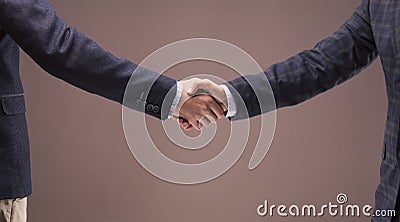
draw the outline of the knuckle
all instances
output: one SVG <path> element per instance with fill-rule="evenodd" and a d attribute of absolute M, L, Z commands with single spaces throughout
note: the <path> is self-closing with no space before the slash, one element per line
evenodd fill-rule
<path fill-rule="evenodd" d="M 206 96 L 208 97 L 205 97 L 205 100 L 208 104 L 207 104 L 208 106 L 210 102 L 211 104 L 213 101 L 213 100 L 210 96 Z"/>
<path fill-rule="evenodd" d="M 198 113 L 197 113 L 192 117 L 194 117 L 193 120 L 194 121 L 200 120 L 202 117 L 202 115 Z"/>
<path fill-rule="evenodd" d="M 200 80 L 202 84 L 207 84 L 207 79 L 202 79 Z"/>
<path fill-rule="evenodd" d="M 212 81 L 208 79 L 207 78 L 207 83 L 210 87 L 215 85 L 216 84 Z"/>

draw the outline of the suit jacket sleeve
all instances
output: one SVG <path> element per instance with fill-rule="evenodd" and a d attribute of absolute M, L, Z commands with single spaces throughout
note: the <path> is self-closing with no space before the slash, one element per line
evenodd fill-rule
<path fill-rule="evenodd" d="M 226 84 L 229 88 L 238 104 L 237 113 L 232 119 L 234 120 L 253 116 L 261 114 L 260 105 L 255 95 L 255 91 L 262 91 L 265 85 L 259 84 L 260 80 L 267 77 L 275 97 L 276 108 L 293 105 L 297 104 L 313 97 L 351 78 L 372 62 L 377 56 L 377 51 L 371 27 L 369 13 L 369 2 L 364 0 L 351 17 L 334 33 L 321 41 L 312 49 L 303 51 L 298 54 L 293 56 L 282 62 L 273 65 L 262 73 L 234 79 Z M 239 99 L 243 99 L 245 105 L 240 106 Z M 269 107 L 264 107 L 263 112 L 271 111 Z"/>
<path fill-rule="evenodd" d="M 28 55 L 44 69 L 52 75 L 80 88 L 84 90 L 107 98 L 117 102 L 122 103 L 125 90 L 132 73 L 136 70 L 137 66 L 130 61 L 116 57 L 109 52 L 104 50 L 95 42 L 82 34 L 75 28 L 70 26 L 61 18 L 56 13 L 51 3 L 47 0 L 0 0 L 0 25 Z M 154 82 L 148 94 L 145 102 L 153 107 L 161 107 L 165 98 L 164 108 L 170 107 L 173 99 L 173 93 L 166 94 L 172 89 L 173 91 L 177 81 L 172 79 L 145 69 L 141 69 L 135 72 L 135 81 L 130 82 L 131 87 L 139 89 L 143 85 L 152 85 L 148 83 Z M 161 115 L 161 111 L 157 109 L 147 109 L 142 106 L 136 106 L 132 105 L 131 107 L 138 110 L 143 111 L 158 118 L 166 119 L 166 115 Z"/>

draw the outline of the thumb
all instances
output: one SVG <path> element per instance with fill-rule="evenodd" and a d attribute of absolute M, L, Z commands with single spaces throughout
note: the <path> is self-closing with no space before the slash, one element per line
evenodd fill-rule
<path fill-rule="evenodd" d="M 188 88 L 187 93 L 190 95 L 192 95 L 196 93 L 199 89 L 199 83 L 195 82 Z"/>

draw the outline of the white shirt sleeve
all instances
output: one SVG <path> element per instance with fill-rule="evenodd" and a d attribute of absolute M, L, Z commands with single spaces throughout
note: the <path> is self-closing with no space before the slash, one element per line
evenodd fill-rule
<path fill-rule="evenodd" d="M 168 116 L 168 118 L 172 118 L 174 110 L 175 110 L 179 102 L 182 95 L 182 85 L 178 80 L 177 85 L 177 89 L 176 94 L 171 106 Z"/>
<path fill-rule="evenodd" d="M 227 105 L 228 111 L 226 115 L 226 117 L 232 117 L 236 115 L 237 109 L 235 101 L 232 94 L 229 89 L 226 85 L 221 85 L 223 88 L 227 97 Z"/>

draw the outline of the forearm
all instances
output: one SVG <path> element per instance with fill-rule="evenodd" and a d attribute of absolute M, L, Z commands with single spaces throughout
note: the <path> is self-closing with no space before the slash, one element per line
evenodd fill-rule
<path fill-rule="evenodd" d="M 268 79 L 274 92 L 277 108 L 298 104 L 319 94 L 326 91 L 358 74 L 376 59 L 377 53 L 374 45 L 368 42 L 361 43 L 362 39 L 358 35 L 357 31 L 345 24 L 338 32 L 320 42 L 313 49 L 304 51 L 280 63 L 274 65 L 263 72 Z M 369 44 L 369 47 L 364 47 Z"/>
<path fill-rule="evenodd" d="M 62 19 L 58 17 L 51 4 L 46 0 L 0 0 L 0 26 L 17 42 L 19 46 L 45 70 L 56 77 L 61 79 L 86 91 L 94 93 L 117 102 L 122 103 L 125 90 L 129 80 L 137 65 L 125 59 L 118 58 L 100 47 L 97 43 L 82 34 L 75 28 L 70 26 Z M 154 83 L 153 87 L 158 90 L 150 90 L 147 103 L 154 104 L 160 106 L 167 93 L 177 82 L 172 79 L 147 70 L 141 69 L 141 71 L 135 72 L 141 83 Z M 145 109 L 148 114 L 161 118 L 161 113 L 150 111 L 149 112 Z M 166 105 L 173 103 L 168 101 Z M 138 108 L 133 105 L 132 108 Z"/>
<path fill-rule="evenodd" d="M 297 104 L 313 97 L 349 79 L 366 67 L 377 57 L 377 52 L 373 37 L 372 31 L 370 26 L 366 3 L 364 2 L 357 10 L 349 20 L 330 36 L 321 41 L 312 49 L 304 51 L 298 54 L 272 66 L 260 74 L 239 78 L 229 82 L 231 89 L 239 92 L 233 96 L 237 99 L 244 99 L 246 107 L 238 107 L 238 113 L 235 117 L 236 119 L 244 118 L 245 109 L 247 109 L 250 117 L 261 113 L 260 105 L 255 95 L 254 90 L 264 87 L 259 84 L 259 80 L 266 77 L 272 89 L 274 95 L 277 108 Z M 263 113 L 269 111 L 268 109 L 263 109 Z M 255 86 L 253 90 L 252 85 Z"/>

